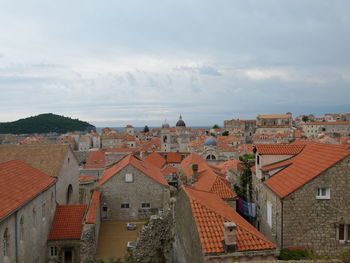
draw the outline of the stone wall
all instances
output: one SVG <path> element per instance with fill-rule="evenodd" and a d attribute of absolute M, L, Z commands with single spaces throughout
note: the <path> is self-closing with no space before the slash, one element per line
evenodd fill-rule
<path fill-rule="evenodd" d="M 74 151 L 74 153 L 78 160 L 79 164 L 85 163 L 88 157 L 88 153 L 90 152 L 87 151 Z"/>
<path fill-rule="evenodd" d="M 0 262 L 16 262 L 16 255 L 17 257 L 17 262 L 33 262 L 37 259 L 44 263 L 46 259 L 46 242 L 48 237 L 56 207 L 55 196 L 55 186 L 53 186 L 48 189 L 26 204 L 10 216 L 0 222 L 0 235 L 1 239 L 0 248 L 1 253 Z M 9 236 L 8 249 L 8 256 L 4 260 L 3 253 L 3 236 L 7 228 Z M 21 217 L 23 223 L 21 227 Z"/>
<path fill-rule="evenodd" d="M 334 257 L 338 255 L 339 251 L 349 247 L 349 244 L 341 244 L 338 240 L 338 224 L 350 224 L 350 193 L 349 189 L 350 181 L 350 157 L 348 157 L 323 173 L 287 197 L 283 202 L 283 247 L 305 247 L 321 255 L 328 255 Z M 325 188 L 330 188 L 330 199 L 316 199 L 316 193 L 318 188 Z"/>
<path fill-rule="evenodd" d="M 159 183 L 132 166 L 128 165 L 111 178 L 100 187 L 102 192 L 102 199 L 101 203 L 107 206 L 107 215 L 103 215 L 106 219 L 121 220 L 133 220 L 149 218 L 150 214 L 157 214 L 159 209 L 165 208 L 168 206 L 170 195 L 169 187 Z M 125 182 L 125 174 L 133 174 L 133 182 Z M 141 203 L 150 203 L 150 208 L 142 208 Z M 125 203 L 129 204 L 129 208 L 121 208 L 121 203 Z"/>
<path fill-rule="evenodd" d="M 72 151 L 68 151 L 67 154 L 62 162 L 61 170 L 60 170 L 57 181 L 56 186 L 57 197 L 56 200 L 59 205 L 72 204 L 79 204 L 79 168 L 77 160 L 74 156 Z M 72 188 L 72 191 L 69 198 L 69 203 L 67 202 L 68 190 L 70 184 Z"/>
<path fill-rule="evenodd" d="M 181 189 L 177 196 L 175 207 L 175 221 L 174 225 L 175 231 L 174 254 L 175 254 L 174 261 L 176 263 L 190 263 L 194 262 L 199 263 L 203 263 L 204 259 L 202 254 L 202 250 L 198 232 L 195 223 L 192 213 L 192 209 L 191 207 L 190 200 L 184 191 Z"/>
<path fill-rule="evenodd" d="M 173 236 L 172 225 L 173 227 L 173 212 L 171 207 L 163 212 L 158 214 L 151 217 L 148 223 L 142 229 L 137 240 L 136 246 L 133 252 L 133 256 L 136 262 L 163 262 L 157 260 L 166 260 L 166 262 L 171 263 L 172 262 L 173 254 L 172 244 L 174 239 Z"/>
<path fill-rule="evenodd" d="M 80 257 L 81 262 L 85 262 L 89 260 L 96 260 L 97 239 L 95 228 L 96 226 L 93 224 L 84 224 L 82 232 L 81 240 L 80 245 L 80 251 L 81 259 Z"/>

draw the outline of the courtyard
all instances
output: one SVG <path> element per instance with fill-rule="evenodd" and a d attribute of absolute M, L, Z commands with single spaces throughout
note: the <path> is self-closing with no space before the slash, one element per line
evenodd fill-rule
<path fill-rule="evenodd" d="M 100 230 L 97 248 L 97 259 L 102 260 L 106 263 L 112 258 L 116 259 L 120 258 L 123 259 L 128 252 L 127 249 L 127 243 L 131 241 L 136 241 L 139 233 L 146 221 L 142 220 L 110 220 L 101 222 Z M 137 227 L 136 230 L 127 230 L 127 223 L 131 223 L 129 222 L 135 223 Z"/>

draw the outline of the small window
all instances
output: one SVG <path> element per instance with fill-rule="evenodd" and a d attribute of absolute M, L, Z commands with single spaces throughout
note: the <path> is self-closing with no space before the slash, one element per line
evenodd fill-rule
<path fill-rule="evenodd" d="M 9 257 L 9 250 L 8 252 L 9 246 L 9 235 L 8 231 L 9 232 L 8 228 L 6 228 L 3 235 L 3 256 L 7 257 L 8 255 Z"/>
<path fill-rule="evenodd" d="M 268 224 L 271 229 L 272 227 L 272 204 L 269 202 L 267 202 L 267 224 Z"/>
<path fill-rule="evenodd" d="M 130 208 L 130 204 L 128 203 L 122 203 L 121 206 L 122 209 L 126 209 Z"/>
<path fill-rule="evenodd" d="M 125 174 L 125 182 L 133 182 L 133 174 Z"/>
<path fill-rule="evenodd" d="M 330 199 L 330 188 L 318 188 L 317 191 L 316 195 L 316 199 Z"/>
<path fill-rule="evenodd" d="M 141 208 L 146 209 L 151 207 L 150 204 L 151 203 L 142 203 L 141 206 Z"/>
<path fill-rule="evenodd" d="M 44 202 L 42 205 L 42 220 L 45 220 L 46 214 L 46 205 Z"/>
<path fill-rule="evenodd" d="M 57 247 L 51 247 L 50 249 L 50 253 L 51 257 L 53 257 L 57 256 L 58 252 L 57 254 Z"/>
<path fill-rule="evenodd" d="M 32 217 L 33 223 L 33 227 L 36 227 L 36 219 L 37 215 L 36 217 L 36 211 L 35 206 L 32 211 Z"/>

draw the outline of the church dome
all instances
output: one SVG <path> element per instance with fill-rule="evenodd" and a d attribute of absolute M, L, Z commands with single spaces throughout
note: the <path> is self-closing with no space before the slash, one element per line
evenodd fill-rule
<path fill-rule="evenodd" d="M 217 142 L 216 141 L 213 137 L 210 137 L 206 139 L 204 143 L 204 146 L 217 146 Z"/>
<path fill-rule="evenodd" d="M 163 130 L 164 128 L 169 129 L 170 127 L 170 125 L 165 121 L 162 125 Z"/>
<path fill-rule="evenodd" d="M 179 119 L 176 124 L 176 127 L 186 127 L 186 125 L 184 121 L 182 120 L 182 116 L 180 115 Z"/>

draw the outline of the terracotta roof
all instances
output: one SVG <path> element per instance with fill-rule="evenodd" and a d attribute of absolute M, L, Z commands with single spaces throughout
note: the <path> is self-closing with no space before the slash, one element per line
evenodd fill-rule
<path fill-rule="evenodd" d="M 142 159 L 144 160 L 151 163 L 152 164 L 158 168 L 162 168 L 166 162 L 166 160 L 159 154 L 155 152 L 154 152 L 150 154 L 146 157 Z"/>
<path fill-rule="evenodd" d="M 105 171 L 97 186 L 101 186 L 102 185 L 121 170 L 128 165 L 131 165 L 159 183 L 167 186 L 168 184 L 164 178 L 159 168 L 156 167 L 150 163 L 142 160 L 138 158 L 131 154 L 122 159 L 117 163 L 110 168 Z"/>
<path fill-rule="evenodd" d="M 167 158 L 166 159 L 167 163 L 181 163 L 182 159 L 182 155 L 179 153 L 172 152 L 168 152 L 167 154 Z"/>
<path fill-rule="evenodd" d="M 322 143 L 307 142 L 307 143 L 301 153 L 289 160 L 274 164 L 273 166 L 290 165 L 275 174 L 270 178 L 264 182 L 267 186 L 279 196 L 283 198 L 296 190 L 308 182 L 346 157 L 350 155 L 350 150 L 341 145 L 337 145 Z"/>
<path fill-rule="evenodd" d="M 55 215 L 52 223 L 50 232 L 48 240 L 56 240 L 77 239 L 81 238 L 84 216 L 87 209 L 87 205 L 58 205 L 56 209 Z"/>
<path fill-rule="evenodd" d="M 65 158 L 67 154 L 71 149 L 69 145 L 58 145 L 52 144 L 54 145 L 8 145 L 0 146 L 0 162 L 3 162 L 11 160 L 20 160 L 40 170 L 49 175 L 54 177 L 58 177 Z"/>
<path fill-rule="evenodd" d="M 96 216 L 99 208 L 101 193 L 100 191 L 94 191 L 93 195 L 92 195 L 89 207 L 86 215 L 85 222 L 85 223 L 90 224 L 94 224 L 96 220 Z"/>
<path fill-rule="evenodd" d="M 0 184 L 1 188 L 0 195 L 0 220 L 8 215 L 18 208 L 34 198 L 46 189 L 55 183 L 57 180 L 51 177 L 39 170 L 19 160 L 5 162 L 0 164 Z"/>
<path fill-rule="evenodd" d="M 105 168 L 105 162 L 106 164 L 105 155 L 105 151 L 103 150 L 100 150 L 96 151 L 90 151 L 88 154 L 87 160 L 85 165 L 84 168 L 85 169 L 94 169 Z"/>
<path fill-rule="evenodd" d="M 95 181 L 95 177 L 91 176 L 79 176 L 79 182 L 82 182 Z"/>
<path fill-rule="evenodd" d="M 140 149 L 138 148 L 109 148 L 111 149 L 106 149 L 105 152 L 116 152 L 127 153 L 131 153 L 140 151 Z"/>
<path fill-rule="evenodd" d="M 276 245 L 271 242 L 265 237 L 254 227 L 250 224 L 236 212 L 227 204 L 216 195 L 208 192 L 196 190 L 187 187 L 183 187 L 183 189 L 189 198 L 191 205 L 193 215 L 197 228 L 202 248 L 203 254 L 218 253 L 224 253 L 224 250 L 222 242 L 224 239 L 224 231 L 223 222 L 234 222 L 237 226 L 237 251 L 241 251 L 268 250 L 276 248 Z"/>
<path fill-rule="evenodd" d="M 192 164 L 198 164 L 198 171 L 199 175 L 197 180 L 194 184 L 194 188 L 201 190 L 213 192 L 222 198 L 234 198 L 238 195 L 229 187 L 230 182 L 224 178 L 216 174 L 210 166 L 201 157 L 194 153 L 192 153 L 184 159 L 181 164 L 180 168 L 189 179 L 193 176 Z"/>
<path fill-rule="evenodd" d="M 155 151 L 159 151 L 161 150 L 161 146 L 160 139 L 158 138 L 152 138 L 151 140 L 146 143 L 141 147 L 141 151 L 151 151 L 151 152 Z"/>
<path fill-rule="evenodd" d="M 293 115 L 285 114 L 271 114 L 269 115 L 258 115 L 257 118 L 265 119 L 276 118 L 291 118 L 292 116 Z"/>
<path fill-rule="evenodd" d="M 258 153 L 262 155 L 295 155 L 301 152 L 304 147 L 304 145 L 293 145 L 269 144 L 257 144 L 256 147 Z"/>
<path fill-rule="evenodd" d="M 166 176 L 170 174 L 175 174 L 177 172 L 177 168 L 173 167 L 175 166 L 170 165 L 166 165 L 166 166 L 162 168 L 161 172 L 162 172 L 164 176 Z"/>
<path fill-rule="evenodd" d="M 223 162 L 217 165 L 217 167 L 226 173 L 227 171 L 232 170 L 237 170 L 238 168 L 238 164 L 241 162 L 238 160 L 230 160 Z"/>

